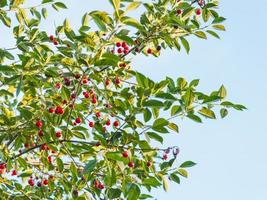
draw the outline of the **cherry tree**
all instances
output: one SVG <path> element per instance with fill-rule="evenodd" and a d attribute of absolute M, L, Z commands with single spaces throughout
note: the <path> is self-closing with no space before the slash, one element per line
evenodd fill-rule
<path fill-rule="evenodd" d="M 204 118 L 216 119 L 217 114 L 223 118 L 227 115 L 229 109 L 244 110 L 244 106 L 226 100 L 226 90 L 224 86 L 208 94 L 196 90 L 200 80 L 187 81 L 181 77 L 174 79 L 167 77 L 163 81 L 156 82 L 135 70 L 131 61 L 138 55 L 159 57 L 165 49 L 185 50 L 188 54 L 190 47 L 187 37 L 196 37 L 206 40 L 208 35 L 219 39 L 218 31 L 225 31 L 222 22 L 226 19 L 217 12 L 219 2 L 214 0 L 162 0 L 146 1 L 124 0 L 110 0 L 105 3 L 113 5 L 114 14 L 99 10 L 85 13 L 82 18 L 82 25 L 76 30 L 72 28 L 68 19 L 48 33 L 40 29 L 40 25 L 48 16 L 51 7 L 57 11 L 68 8 L 63 1 L 49 0 L 33 1 L 37 4 L 26 8 L 24 0 L 0 0 L 0 14 L 1 30 L 8 28 L 12 29 L 15 42 L 14 48 L 0 48 L 0 190 L 1 198 L 8 199 L 124 199 L 132 200 L 152 198 L 150 190 L 161 187 L 166 191 L 170 181 L 180 184 L 180 178 L 188 176 L 187 168 L 194 166 L 196 162 L 179 160 L 179 148 L 175 143 L 169 147 L 164 145 L 164 135 L 179 132 L 176 118 L 185 118 L 201 124 Z M 137 18 L 130 17 L 129 13 L 139 9 L 144 12 Z"/>

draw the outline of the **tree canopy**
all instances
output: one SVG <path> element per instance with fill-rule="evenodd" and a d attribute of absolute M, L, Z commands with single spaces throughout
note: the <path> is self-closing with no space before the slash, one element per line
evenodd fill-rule
<path fill-rule="evenodd" d="M 175 143 L 169 147 L 164 144 L 164 135 L 179 133 L 177 118 L 185 118 L 201 124 L 204 118 L 215 119 L 218 115 L 222 118 L 226 117 L 229 109 L 244 110 L 245 106 L 225 100 L 227 93 L 224 85 L 208 94 L 198 90 L 199 79 L 188 81 L 181 77 L 175 78 L 167 77 L 161 81 L 157 82 L 135 70 L 132 61 L 137 54 L 141 54 L 160 58 L 161 52 L 167 49 L 190 52 L 188 37 L 197 37 L 204 40 L 209 36 L 219 38 L 218 31 L 226 30 L 222 24 L 225 19 L 218 12 L 219 1 L 211 0 L 163 0 L 147 1 L 125 0 L 110 0 L 105 2 L 113 7 L 113 14 L 99 10 L 86 12 L 82 17 L 79 29 L 72 28 L 68 19 L 48 33 L 39 27 L 51 11 L 50 7 L 57 11 L 68 8 L 63 1 L 48 0 L 34 1 L 35 5 L 27 7 L 24 0 L 0 0 L 0 31 L 7 28 L 13 30 L 14 47 L 0 47 L 0 194 L 3 199 L 125 199 L 132 200 L 152 198 L 150 189 L 162 187 L 166 191 L 170 181 L 180 184 L 180 178 L 188 176 L 187 168 L 194 166 L 196 162 L 179 160 L 179 148 Z M 138 9 L 143 13 L 137 18 L 131 17 L 130 13 Z"/>

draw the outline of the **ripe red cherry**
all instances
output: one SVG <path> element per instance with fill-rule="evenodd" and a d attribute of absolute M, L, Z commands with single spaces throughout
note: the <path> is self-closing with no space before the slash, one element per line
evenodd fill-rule
<path fill-rule="evenodd" d="M 0 164 L 0 169 L 5 169 L 6 167 L 7 166 L 3 163 Z"/>
<path fill-rule="evenodd" d="M 108 86 L 110 84 L 110 80 L 108 79 L 105 81 L 105 85 Z"/>
<path fill-rule="evenodd" d="M 120 79 L 118 78 L 115 79 L 115 84 L 118 85 L 120 84 Z"/>
<path fill-rule="evenodd" d="M 11 174 L 12 176 L 16 176 L 17 174 L 16 170 L 13 170 Z"/>
<path fill-rule="evenodd" d="M 124 49 L 123 53 L 126 54 L 130 53 L 129 52 L 129 50 L 128 49 Z"/>
<path fill-rule="evenodd" d="M 123 48 L 127 47 L 127 43 L 126 42 L 122 42 L 122 46 Z"/>
<path fill-rule="evenodd" d="M 101 114 L 100 112 L 97 112 L 96 115 L 97 118 L 100 118 Z"/>
<path fill-rule="evenodd" d="M 38 182 L 37 185 L 38 187 L 42 187 L 42 183 L 40 182 Z"/>
<path fill-rule="evenodd" d="M 94 126 L 94 122 L 89 122 L 89 127 L 93 127 Z"/>
<path fill-rule="evenodd" d="M 61 131 L 57 131 L 56 133 L 56 137 L 59 138 L 60 138 L 62 134 Z"/>
<path fill-rule="evenodd" d="M 116 45 L 117 47 L 121 47 L 121 43 L 119 42 L 117 42 Z"/>
<path fill-rule="evenodd" d="M 200 15 L 201 13 L 201 9 L 197 8 L 199 9 L 196 9 L 196 15 Z"/>
<path fill-rule="evenodd" d="M 83 83 L 84 85 L 88 83 L 88 80 L 87 79 L 83 79 L 82 81 L 82 85 Z"/>
<path fill-rule="evenodd" d="M 48 150 L 48 148 L 46 144 L 42 144 L 44 145 L 41 145 L 41 150 Z"/>
<path fill-rule="evenodd" d="M 38 134 L 40 137 L 44 136 L 44 132 L 41 130 L 39 130 Z"/>
<path fill-rule="evenodd" d="M 108 126 L 111 124 L 110 120 L 107 120 L 106 123 L 107 127 Z"/>
<path fill-rule="evenodd" d="M 95 188 L 99 188 L 99 186 L 100 182 L 98 180 L 94 180 L 94 186 Z"/>
<path fill-rule="evenodd" d="M 47 158 L 49 163 L 52 163 L 52 156 L 49 155 Z"/>
<path fill-rule="evenodd" d="M 59 44 L 57 40 L 55 39 L 53 43 L 55 44 L 53 45 L 58 45 Z"/>
<path fill-rule="evenodd" d="M 90 97 L 89 93 L 86 92 L 84 95 L 85 98 L 89 98 Z"/>
<path fill-rule="evenodd" d="M 182 14 L 182 10 L 180 9 L 179 8 L 176 12 L 178 16 L 179 15 Z"/>
<path fill-rule="evenodd" d="M 147 167 L 151 167 L 152 165 L 153 164 L 149 161 L 146 163 Z"/>
<path fill-rule="evenodd" d="M 54 36 L 52 35 L 51 34 L 49 38 L 51 42 L 52 41 L 54 40 Z"/>
<path fill-rule="evenodd" d="M 120 126 L 119 125 L 119 123 L 116 119 L 116 121 L 114 121 L 113 125 L 116 127 Z"/>
<path fill-rule="evenodd" d="M 57 114 L 64 114 L 64 111 L 62 107 L 61 106 L 57 106 L 55 112 Z"/>
<path fill-rule="evenodd" d="M 122 154 L 122 155 L 124 158 L 128 158 L 128 156 L 129 156 L 127 151 L 124 151 Z"/>
<path fill-rule="evenodd" d="M 168 155 L 166 154 L 164 154 L 162 159 L 165 160 L 169 159 L 168 158 Z"/>
<path fill-rule="evenodd" d="M 79 116 L 78 118 L 76 118 L 75 122 L 78 124 L 82 122 L 82 120 Z"/>
<path fill-rule="evenodd" d="M 123 51 L 123 49 L 122 48 L 118 48 L 117 51 L 117 53 L 121 54 Z"/>
<path fill-rule="evenodd" d="M 79 74 L 75 74 L 75 78 L 78 79 L 82 76 Z"/>
<path fill-rule="evenodd" d="M 95 97 L 92 99 L 92 103 L 95 104 L 97 103 L 97 99 Z"/>
<path fill-rule="evenodd" d="M 24 147 L 28 149 L 30 147 L 29 143 L 25 143 L 24 146 Z"/>
<path fill-rule="evenodd" d="M 49 113 L 54 113 L 55 111 L 55 109 L 51 107 L 50 109 L 49 107 Z"/>
<path fill-rule="evenodd" d="M 130 161 L 128 164 L 129 167 L 132 168 L 134 167 L 134 162 Z"/>
<path fill-rule="evenodd" d="M 34 186 L 34 181 L 31 177 L 28 181 L 28 183 L 30 186 Z"/>
<path fill-rule="evenodd" d="M 42 121 L 40 120 L 39 119 L 36 123 L 36 126 L 39 128 L 41 128 L 43 125 Z"/>
<path fill-rule="evenodd" d="M 103 189 L 105 188 L 104 184 L 100 183 L 98 187 L 98 188 L 102 190 Z"/>
<path fill-rule="evenodd" d="M 152 49 L 150 48 L 147 49 L 147 54 L 151 54 L 152 53 Z"/>
<path fill-rule="evenodd" d="M 46 178 L 44 181 L 43 179 L 43 184 L 46 185 L 48 185 L 49 182 Z"/>
<path fill-rule="evenodd" d="M 60 89 L 61 85 L 60 83 L 56 83 L 55 86 L 56 89 Z"/>

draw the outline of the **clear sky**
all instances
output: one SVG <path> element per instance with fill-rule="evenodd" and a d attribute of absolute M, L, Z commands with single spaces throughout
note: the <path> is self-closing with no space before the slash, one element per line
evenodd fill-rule
<path fill-rule="evenodd" d="M 205 120 L 203 124 L 197 124 L 188 120 L 180 121 L 180 134 L 172 134 L 168 136 L 165 145 L 179 145 L 182 150 L 178 161 L 193 160 L 199 164 L 189 170 L 190 174 L 189 179 L 182 179 L 181 185 L 171 184 L 170 191 L 166 193 L 160 189 L 153 191 L 158 200 L 175 200 L 179 199 L 190 200 L 253 200 L 267 200 L 267 125 L 266 110 L 267 88 L 266 80 L 267 74 L 267 38 L 266 15 L 267 5 L 265 0 L 259 0 L 254 2 L 239 0 L 231 1 L 221 0 L 220 12 L 227 18 L 226 25 L 227 31 L 221 35 L 221 40 L 211 38 L 206 41 L 190 37 L 191 49 L 190 56 L 184 53 L 165 51 L 160 58 L 145 57 L 141 56 L 134 59 L 134 67 L 156 80 L 164 79 L 167 75 L 174 78 L 182 76 L 189 80 L 197 78 L 201 80 L 199 89 L 208 92 L 219 88 L 223 83 L 228 90 L 228 99 L 234 102 L 243 104 L 249 109 L 244 112 L 232 111 L 227 119 L 214 121 Z M 80 25 L 80 19 L 84 12 L 97 9 L 110 10 L 107 0 L 90 1 L 86 0 L 67 0 L 70 10 L 59 13 L 52 11 L 49 18 L 41 27 L 47 30 L 53 30 L 53 22 L 59 25 L 64 16 L 68 16 L 72 25 Z M 6 33 L 0 35 L 0 47 L 11 47 L 12 43 L 4 38 L 9 38 L 7 30 L 2 30 Z"/>

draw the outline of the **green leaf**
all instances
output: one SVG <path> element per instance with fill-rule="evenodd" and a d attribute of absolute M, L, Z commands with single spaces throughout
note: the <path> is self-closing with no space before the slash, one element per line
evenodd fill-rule
<path fill-rule="evenodd" d="M 173 116 L 181 112 L 182 110 L 181 106 L 176 105 L 172 107 L 171 110 L 171 116 Z"/>
<path fill-rule="evenodd" d="M 219 90 L 219 95 L 223 100 L 227 95 L 227 91 L 225 87 L 223 86 L 225 85 L 222 85 Z"/>
<path fill-rule="evenodd" d="M 0 19 L 3 23 L 5 25 L 8 27 L 12 26 L 11 25 L 11 20 L 6 14 L 0 13 Z"/>
<path fill-rule="evenodd" d="M 202 31 L 196 31 L 194 34 L 198 37 L 203 39 L 207 39 L 207 38 L 206 34 Z"/>
<path fill-rule="evenodd" d="M 19 165 L 25 169 L 27 168 L 27 162 L 25 161 L 26 160 L 21 157 L 19 157 L 20 158 L 17 158 L 18 163 L 19 161 Z"/>
<path fill-rule="evenodd" d="M 47 9 L 46 8 L 42 8 L 42 12 L 41 10 L 42 14 L 42 16 L 46 19 L 48 15 Z"/>
<path fill-rule="evenodd" d="M 175 182 L 179 184 L 180 184 L 180 180 L 179 176 L 178 176 L 174 173 L 173 172 L 170 176 L 170 179 Z"/>
<path fill-rule="evenodd" d="M 133 10 L 137 9 L 141 4 L 141 2 L 135 2 L 137 1 L 131 3 L 126 7 L 125 12 L 126 13 Z"/>
<path fill-rule="evenodd" d="M 196 115 L 192 114 L 188 114 L 187 116 L 190 120 L 191 119 L 196 122 L 201 123 L 202 123 L 202 122 L 201 118 Z"/>
<path fill-rule="evenodd" d="M 191 161 L 187 161 L 183 163 L 180 165 L 180 168 L 187 168 L 192 167 L 196 165 L 197 164 Z"/>
<path fill-rule="evenodd" d="M 55 2 L 54 5 L 58 7 L 63 9 L 67 9 L 67 7 L 64 3 L 60 2 Z"/>
<path fill-rule="evenodd" d="M 153 177 L 149 177 L 145 179 L 144 179 L 142 184 L 147 185 L 154 187 L 158 187 L 162 185 L 161 184 L 160 182 L 157 178 Z"/>
<path fill-rule="evenodd" d="M 7 0 L 1 0 L 0 3 L 0 7 L 5 7 L 7 4 Z"/>
<path fill-rule="evenodd" d="M 209 30 L 206 31 L 206 32 L 218 39 L 220 39 L 220 37 L 216 32 Z"/>
<path fill-rule="evenodd" d="M 225 118 L 228 114 L 228 110 L 224 108 L 223 107 L 220 111 L 221 118 Z"/>
<path fill-rule="evenodd" d="M 121 190 L 120 189 L 116 189 L 110 188 L 107 193 L 108 198 L 110 199 L 114 199 L 119 198 L 121 194 Z"/>
<path fill-rule="evenodd" d="M 146 122 L 147 122 L 151 119 L 152 115 L 151 111 L 147 108 L 146 108 L 143 113 L 145 123 Z"/>
<path fill-rule="evenodd" d="M 177 125 L 174 123 L 169 123 L 168 125 L 168 129 L 169 128 L 173 130 L 178 133 L 179 133 L 179 129 Z"/>
<path fill-rule="evenodd" d="M 94 170 L 97 163 L 97 161 L 95 158 L 94 160 L 91 160 L 85 165 L 84 170 L 83 174 L 84 172 L 84 174 L 88 174 L 92 172 Z"/>
<path fill-rule="evenodd" d="M 225 31 L 226 30 L 224 26 L 220 24 L 215 24 L 211 26 L 217 30 Z"/>
<path fill-rule="evenodd" d="M 213 111 L 205 107 L 204 107 L 197 112 L 202 115 L 211 119 L 216 119 L 216 117 Z"/>
<path fill-rule="evenodd" d="M 180 39 L 187 53 L 188 54 L 190 50 L 190 46 L 188 42 L 185 38 L 181 37 L 180 38 Z"/>
<path fill-rule="evenodd" d="M 120 2 L 120 0 L 109 0 L 113 7 L 114 7 L 115 11 L 117 14 L 117 16 L 119 16 Z"/>
<path fill-rule="evenodd" d="M 149 138 L 153 139 L 161 143 L 162 145 L 163 141 L 163 138 L 161 136 L 154 132 L 149 132 L 145 133 L 149 136 Z"/>
<path fill-rule="evenodd" d="M 188 177 L 188 173 L 185 169 L 181 168 L 179 168 L 178 171 L 178 173 L 182 176 L 186 178 Z"/>
<path fill-rule="evenodd" d="M 59 158 L 57 156 L 56 161 L 59 172 L 62 172 L 64 170 L 64 166 L 63 161 Z"/>
<path fill-rule="evenodd" d="M 165 191 L 168 191 L 169 189 L 169 185 L 168 180 L 166 176 L 162 176 L 163 183 L 163 187 Z"/>
<path fill-rule="evenodd" d="M 152 128 L 162 127 L 165 126 L 166 126 L 170 123 L 165 119 L 163 118 L 159 118 L 155 120 L 152 126 Z"/>
<path fill-rule="evenodd" d="M 141 193 L 141 191 L 138 185 L 134 183 L 128 183 L 126 187 L 127 189 L 126 188 L 127 194 L 127 200 L 135 200 L 139 199 L 139 197 Z"/>
<path fill-rule="evenodd" d="M 121 152 L 108 152 L 108 154 L 107 152 L 105 156 L 109 159 L 113 159 L 112 160 L 125 162 L 126 160 L 126 159 L 122 157 Z"/>
<path fill-rule="evenodd" d="M 145 102 L 144 101 L 143 106 L 152 107 L 163 107 L 164 106 L 163 102 L 156 100 L 149 100 Z"/>

